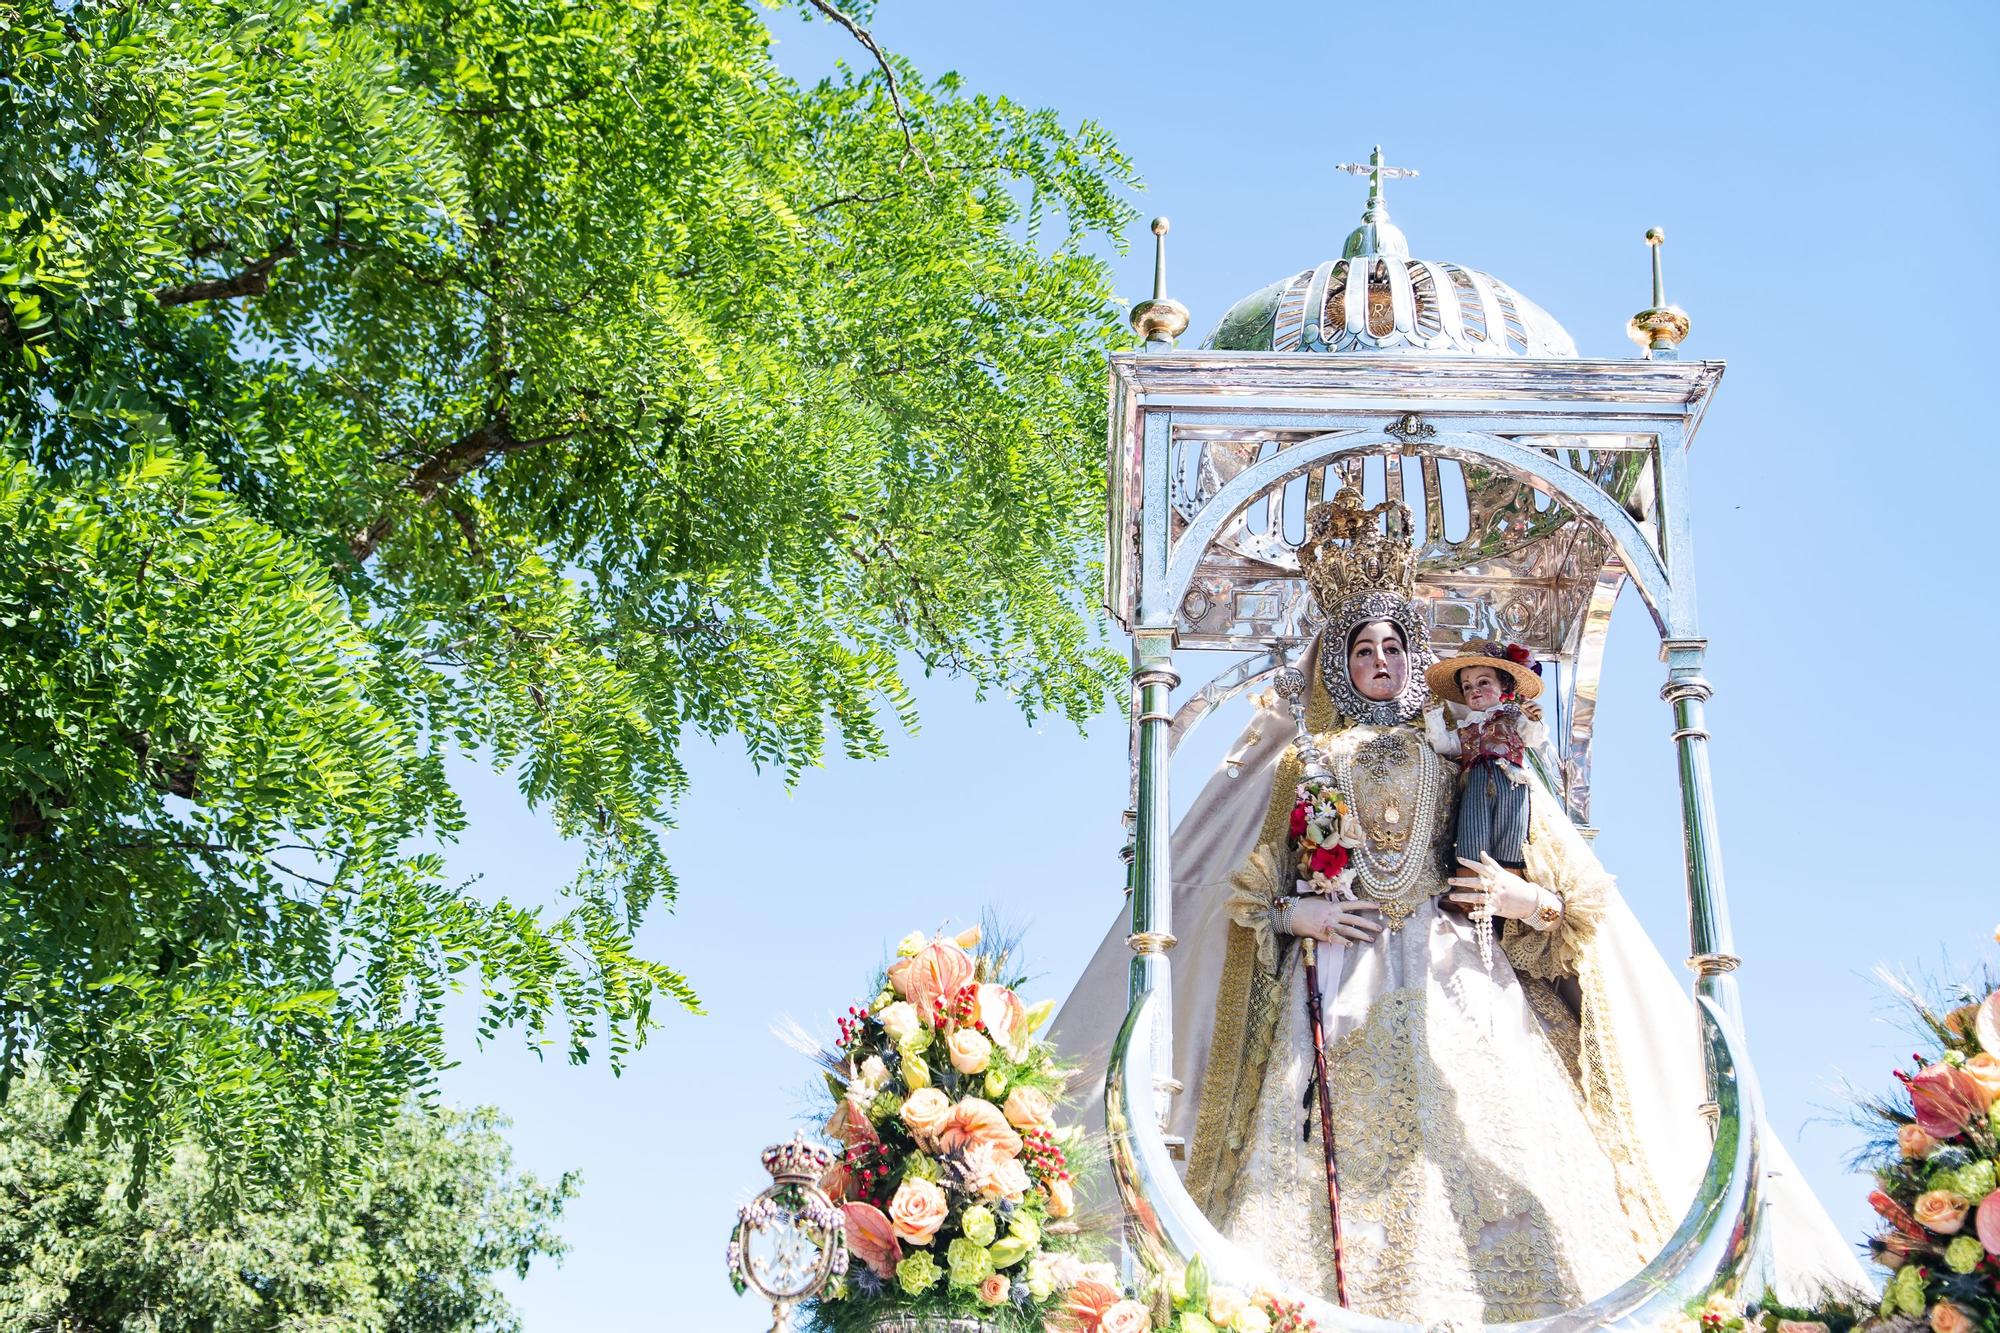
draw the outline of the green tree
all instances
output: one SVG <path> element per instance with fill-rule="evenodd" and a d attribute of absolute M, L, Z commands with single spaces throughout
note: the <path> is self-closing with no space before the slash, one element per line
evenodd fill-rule
<path fill-rule="evenodd" d="M 270 1193 L 216 1192 L 209 1159 L 192 1147 L 174 1154 L 137 1208 L 124 1202 L 131 1155 L 90 1138 L 74 1144 L 63 1131 L 67 1099 L 31 1076 L 0 1110 L 0 1326 L 23 1333 L 464 1333 L 518 1328 L 494 1277 L 508 1270 L 525 1277 L 534 1258 L 560 1258 L 567 1248 L 553 1229 L 575 1184 L 569 1175 L 550 1187 L 516 1171 L 494 1112 L 406 1111 L 388 1125 L 375 1166 L 351 1194 L 315 1208 Z"/>
<path fill-rule="evenodd" d="M 683 737 L 739 735 L 756 761 L 792 777 L 834 745 L 870 757 L 912 716 L 903 671 L 950 672 L 1037 715 L 1089 716 L 1116 670 L 1081 591 L 1101 502 L 1101 354 L 1119 334 L 1102 251 L 1129 223 L 1130 168 L 1105 135 L 882 56 L 854 15 L 808 0 L 858 38 L 856 68 L 809 87 L 778 72 L 759 16 L 737 0 L 267 0 L 263 3 L 0 2 L 0 1081 L 35 1057 L 72 1099 L 67 1124 L 131 1135 L 142 1181 L 154 1147 L 191 1133 L 238 1169 L 342 1171 L 343 1153 L 432 1080 L 451 986 L 479 998 L 481 1039 L 512 1026 L 577 1058 L 628 1055 L 666 1002 L 696 1003 L 681 975 L 633 953 L 631 932 L 675 891 L 659 839 L 684 784 Z M 455 752 L 490 757 L 585 855 L 575 882 L 487 898 L 446 881 L 433 848 L 463 826 L 445 762 Z"/>

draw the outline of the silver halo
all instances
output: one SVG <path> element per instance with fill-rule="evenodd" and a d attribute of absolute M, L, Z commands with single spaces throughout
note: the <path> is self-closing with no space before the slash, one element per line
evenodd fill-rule
<path fill-rule="evenodd" d="M 1322 631 L 1319 667 L 1322 681 L 1337 711 L 1350 721 L 1383 727 L 1409 721 L 1421 715 L 1431 698 L 1423 673 L 1436 660 L 1429 643 L 1428 628 L 1412 602 L 1392 592 L 1376 591 L 1350 596 L 1331 615 Z M 1375 621 L 1389 621 L 1402 632 L 1409 664 L 1407 683 L 1395 698 L 1384 701 L 1369 700 L 1350 682 L 1347 665 L 1348 645 L 1356 628 Z"/>

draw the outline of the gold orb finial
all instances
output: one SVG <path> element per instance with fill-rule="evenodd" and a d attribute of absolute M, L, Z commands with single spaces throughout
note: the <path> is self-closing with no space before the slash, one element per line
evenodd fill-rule
<path fill-rule="evenodd" d="M 1652 280 L 1652 305 L 1634 316 L 1628 323 L 1627 335 L 1645 349 L 1648 357 L 1654 359 L 1676 359 L 1678 345 L 1690 334 L 1691 322 L 1685 311 L 1666 302 L 1661 254 L 1665 238 L 1664 230 L 1658 226 L 1647 229 L 1645 240 L 1651 252 Z"/>
<path fill-rule="evenodd" d="M 1131 325 L 1150 345 L 1165 347 L 1187 329 L 1190 321 L 1189 312 L 1183 304 L 1168 297 L 1166 291 L 1165 237 L 1170 228 L 1170 220 L 1163 215 L 1152 220 L 1151 229 L 1156 238 L 1154 288 L 1153 297 L 1134 306 L 1129 317 Z"/>

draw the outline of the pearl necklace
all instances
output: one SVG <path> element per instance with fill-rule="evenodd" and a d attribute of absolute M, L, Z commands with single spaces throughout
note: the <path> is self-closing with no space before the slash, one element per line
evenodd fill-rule
<path fill-rule="evenodd" d="M 1391 930 L 1398 929 L 1413 913 L 1416 905 L 1407 897 L 1426 866 L 1439 786 L 1439 759 L 1428 745 L 1399 730 L 1384 733 L 1339 756 L 1337 782 L 1360 814 L 1365 808 L 1354 779 L 1356 766 L 1382 782 L 1405 761 L 1414 747 L 1417 760 L 1416 807 L 1407 823 L 1394 795 L 1384 804 L 1379 821 L 1362 820 L 1367 838 L 1353 859 L 1358 883 L 1369 898 L 1384 905 L 1384 916 Z"/>

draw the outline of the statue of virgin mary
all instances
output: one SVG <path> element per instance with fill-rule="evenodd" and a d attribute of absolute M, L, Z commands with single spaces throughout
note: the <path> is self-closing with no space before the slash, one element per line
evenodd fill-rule
<path fill-rule="evenodd" d="M 1305 660 L 1304 726 L 1268 701 L 1173 833 L 1175 1077 L 1183 1086 L 1166 1131 L 1187 1141 L 1184 1186 L 1222 1232 L 1290 1286 L 1335 1300 L 1335 1260 L 1300 940 L 1315 938 L 1339 1187 L 1347 1305 L 1366 1314 L 1412 1322 L 1510 1323 L 1574 1309 L 1618 1286 L 1657 1254 L 1687 1209 L 1711 1149 L 1691 1002 L 1554 794 L 1534 783 L 1521 870 L 1449 865 L 1456 770 L 1427 736 L 1429 631 L 1413 596 L 1414 559 L 1392 520 L 1388 534 L 1323 544 L 1330 524 L 1316 512 L 1300 560 L 1327 619 Z M 1760 1277 L 1784 1300 L 1867 1285 L 1853 1256 L 1775 1142 L 1766 1144 L 1769 1251 Z M 1098 1079 L 1125 1004 L 1126 924 L 1116 923 L 1057 1020 L 1056 1041 Z M 1356 833 L 1344 890 L 1314 895 L 1299 878 L 1289 819 L 1308 768 L 1338 785 Z"/>

